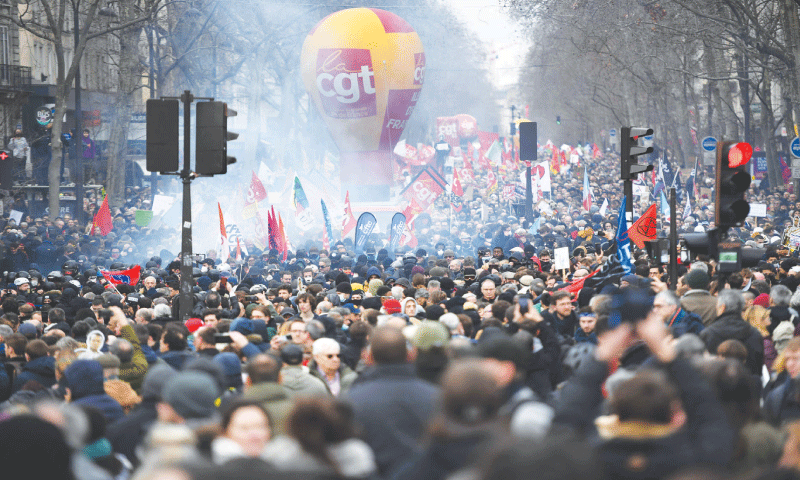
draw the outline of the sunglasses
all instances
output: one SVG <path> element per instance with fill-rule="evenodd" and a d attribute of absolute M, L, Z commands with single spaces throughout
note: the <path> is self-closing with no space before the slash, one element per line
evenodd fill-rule
<path fill-rule="evenodd" d="M 327 354 L 326 357 L 329 359 L 338 358 L 341 356 L 338 354 Z"/>

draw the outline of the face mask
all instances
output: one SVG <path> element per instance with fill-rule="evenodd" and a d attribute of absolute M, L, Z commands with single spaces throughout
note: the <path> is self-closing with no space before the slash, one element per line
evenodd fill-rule
<path fill-rule="evenodd" d="M 437 250 L 437 254 L 440 256 L 444 255 L 443 254 L 443 250 Z"/>
<path fill-rule="evenodd" d="M 339 293 L 338 296 L 341 302 L 344 302 L 346 300 L 346 296 L 347 295 Z"/>
<path fill-rule="evenodd" d="M 201 266 L 201 272 L 206 273 L 208 271 L 208 267 L 207 266 L 203 266 L 202 268 Z"/>

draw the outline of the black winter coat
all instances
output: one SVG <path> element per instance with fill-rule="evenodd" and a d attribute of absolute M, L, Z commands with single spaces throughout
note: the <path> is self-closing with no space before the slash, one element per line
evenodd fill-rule
<path fill-rule="evenodd" d="M 615 438 L 600 439 L 593 420 L 598 416 L 603 399 L 602 386 L 608 375 L 608 364 L 592 359 L 581 364 L 576 374 L 562 389 L 561 400 L 553 423 L 587 435 L 598 444 L 598 453 L 607 478 L 622 479 L 656 479 L 665 478 L 678 471 L 697 465 L 712 465 L 718 468 L 726 466 L 732 456 L 735 436 L 722 407 L 707 381 L 686 361 L 681 358 L 662 366 L 678 389 L 687 419 L 681 428 L 667 435 L 643 435 L 638 438 L 619 435 Z"/>
<path fill-rule="evenodd" d="M 746 365 L 752 374 L 760 376 L 764 362 L 763 336 L 752 326 L 743 320 L 739 314 L 723 314 L 701 332 L 699 336 L 704 341 L 709 352 L 715 355 L 720 344 L 726 340 L 731 339 L 739 340 L 746 346 L 748 353 Z"/>

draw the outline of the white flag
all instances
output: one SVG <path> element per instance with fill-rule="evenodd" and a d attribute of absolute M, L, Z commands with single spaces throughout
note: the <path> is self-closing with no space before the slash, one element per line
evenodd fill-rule
<path fill-rule="evenodd" d="M 609 205 L 607 198 L 605 198 L 603 203 L 599 211 L 599 213 L 601 216 L 605 216 L 606 214 L 607 209 Z"/>

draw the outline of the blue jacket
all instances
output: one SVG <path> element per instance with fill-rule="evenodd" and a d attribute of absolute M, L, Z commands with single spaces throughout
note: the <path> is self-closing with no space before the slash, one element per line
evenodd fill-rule
<path fill-rule="evenodd" d="M 160 357 L 162 359 L 168 364 L 172 367 L 177 370 L 181 370 L 186 362 L 195 357 L 193 353 L 189 351 L 168 351 L 161 354 Z"/>
<path fill-rule="evenodd" d="M 12 393 L 16 392 L 22 388 L 28 381 L 33 380 L 37 382 L 47 389 L 55 383 L 55 357 L 45 356 L 34 359 L 27 363 L 19 374 L 14 380 L 12 387 Z"/>
<path fill-rule="evenodd" d="M 107 423 L 113 422 L 125 416 L 124 410 L 117 401 L 107 394 L 103 393 L 98 395 L 90 395 L 73 401 L 72 403 L 80 405 L 84 405 L 96 408 L 102 412 L 106 419 Z"/>
<path fill-rule="evenodd" d="M 378 365 L 365 370 L 353 384 L 345 396 L 352 405 L 355 419 L 363 428 L 365 442 L 373 449 L 380 474 L 384 477 L 389 473 L 411 459 L 418 449 L 418 443 L 434 413 L 439 391 L 437 387 L 417 377 L 414 373 L 414 365 L 404 364 L 396 365 Z"/>

